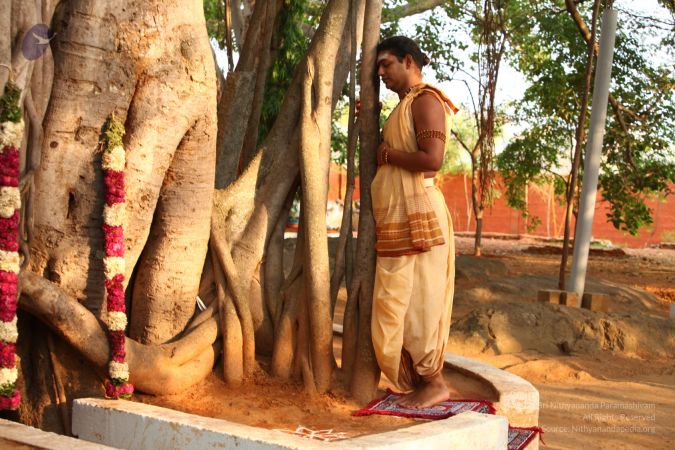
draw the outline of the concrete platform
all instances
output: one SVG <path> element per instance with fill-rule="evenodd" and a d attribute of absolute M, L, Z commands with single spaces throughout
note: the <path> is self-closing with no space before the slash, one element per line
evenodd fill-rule
<path fill-rule="evenodd" d="M 330 442 L 305 439 L 280 431 L 258 428 L 222 420 L 197 416 L 150 405 L 127 401 L 114 401 L 88 398 L 76 400 L 73 405 L 73 433 L 82 439 L 132 450 L 171 450 L 175 449 L 198 450 L 235 448 L 245 450 L 290 449 L 386 449 L 399 450 L 426 449 L 430 450 L 443 449 L 462 450 L 466 449 L 503 450 L 507 445 L 507 421 L 505 417 L 468 412 L 443 420 L 423 423 L 398 430 Z"/>
<path fill-rule="evenodd" d="M 35 449 L 70 450 L 99 450 L 112 449 L 114 448 L 98 443 L 94 443 L 44 431 L 18 423 L 7 420 L 0 419 L 0 448 L 7 450 L 31 450 Z"/>
<path fill-rule="evenodd" d="M 73 433 L 80 438 L 101 444 L 133 450 L 152 449 L 256 449 L 440 449 L 486 449 L 505 449 L 507 444 L 507 428 L 509 423 L 513 426 L 533 426 L 538 424 L 539 393 L 531 384 L 521 378 L 507 372 L 468 358 L 446 354 L 445 359 L 446 370 L 458 372 L 469 378 L 477 380 L 494 394 L 497 415 L 487 415 L 470 412 L 439 421 L 425 422 L 398 430 L 329 442 L 305 439 L 281 431 L 258 428 L 224 420 L 202 417 L 150 405 L 126 401 L 115 401 L 88 398 L 76 400 L 73 405 Z M 528 445 L 527 450 L 538 450 L 539 442 L 537 438 Z"/>

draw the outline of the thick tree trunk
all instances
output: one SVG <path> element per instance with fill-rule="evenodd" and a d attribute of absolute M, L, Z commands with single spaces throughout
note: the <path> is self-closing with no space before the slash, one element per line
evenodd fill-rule
<path fill-rule="evenodd" d="M 214 70 L 200 2 L 186 0 L 172 4 L 129 3 L 124 9 L 119 3 L 79 1 L 69 3 L 60 14 L 67 27 L 60 28 L 54 41 L 56 73 L 52 98 L 46 117 L 42 165 L 36 176 L 36 229 L 31 268 L 56 282 L 98 315 L 103 303 L 101 248 L 102 177 L 97 149 L 100 130 L 107 117 L 113 112 L 126 118 L 127 183 L 126 274 L 128 280 L 150 235 L 150 244 L 140 261 L 131 314 L 131 334 L 144 342 L 163 342 L 175 336 L 184 328 L 192 314 L 208 237 L 214 164 L 215 116 L 215 83 Z M 149 16 L 168 38 L 157 41 L 136 18 Z"/>
<path fill-rule="evenodd" d="M 22 150 L 22 185 L 25 189 L 23 221 L 31 249 L 28 276 L 39 274 L 59 285 L 31 292 L 43 279 L 22 283 L 31 300 L 20 305 L 46 323 L 75 348 L 89 357 L 95 352 L 94 364 L 104 367 L 109 357 L 106 337 L 98 322 L 104 309 L 102 212 L 103 197 L 99 140 L 102 126 L 112 112 L 125 119 L 126 177 L 126 278 L 134 274 L 136 283 L 127 290 L 134 296 L 130 324 L 133 335 L 144 342 L 160 343 L 178 337 L 192 316 L 209 233 L 213 187 L 216 124 L 215 73 L 200 1 L 184 0 L 174 3 L 90 1 L 61 2 L 51 21 L 55 2 L 15 2 L 12 6 L 12 41 L 17 52 L 13 57 L 14 75 L 24 89 L 28 148 Z M 55 340 L 46 354 L 40 353 L 32 320 L 21 321 L 22 345 L 32 353 L 22 355 L 24 387 L 31 393 L 21 412 L 22 421 L 41 426 L 45 398 L 68 399 L 79 388 L 63 379 L 83 379 L 82 366 L 69 364 L 64 345 Z M 180 389 L 205 377 L 214 361 L 213 334 L 198 345 L 190 339 L 176 341 L 171 350 L 185 356 L 178 367 L 164 357 L 151 362 L 164 351 L 158 346 L 156 356 L 133 350 L 138 344 L 128 341 L 129 360 L 138 389 L 157 393 Z M 50 49 L 34 62 L 26 62 L 20 54 L 22 34 L 35 23 L 54 23 L 56 35 Z M 52 376 L 60 391 L 56 397 L 24 372 L 47 355 L 62 373 L 62 380 L 55 368 Z M 158 385 L 145 385 L 143 376 L 157 380 Z M 216 332 L 216 320 L 211 320 L 212 331 Z M 60 295 L 46 295 L 56 288 Z M 32 211 L 35 215 L 31 233 Z"/>
<path fill-rule="evenodd" d="M 332 112 L 334 65 L 345 27 L 349 9 L 347 0 L 332 0 L 321 18 L 324 30 L 316 35 L 316 45 L 325 47 L 320 55 L 308 56 L 303 93 L 302 122 L 300 132 L 301 185 L 303 194 L 305 235 L 305 259 L 306 301 L 309 329 L 309 355 L 315 386 L 318 392 L 324 392 L 329 388 L 333 364 L 332 341 L 332 323 L 330 309 L 330 289 L 327 238 L 325 220 Z M 332 68 L 328 72 L 325 67 Z"/>

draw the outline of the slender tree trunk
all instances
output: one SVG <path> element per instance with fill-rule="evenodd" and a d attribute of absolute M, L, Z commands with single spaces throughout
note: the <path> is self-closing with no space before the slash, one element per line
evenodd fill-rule
<path fill-rule="evenodd" d="M 571 222 L 576 192 L 578 174 L 581 162 L 582 146 L 585 139 L 585 131 L 588 102 L 592 79 L 597 19 L 599 12 L 600 0 L 595 0 L 593 9 L 591 38 L 587 43 L 587 57 L 584 81 L 584 86 L 581 95 L 581 101 L 579 119 L 577 126 L 575 140 L 575 148 L 570 176 L 566 194 L 566 207 L 564 227 L 564 236 L 559 274 L 559 281 L 558 286 L 561 290 L 565 289 L 566 279 L 566 271 L 568 259 L 568 250 L 570 245 L 571 227 Z M 566 0 L 568 12 L 572 15 L 574 10 L 576 10 L 572 0 Z"/>
<path fill-rule="evenodd" d="M 482 228 L 483 218 L 483 212 L 484 208 L 482 198 L 482 194 L 480 188 L 480 171 L 478 165 L 478 156 L 481 152 L 480 148 L 478 143 L 471 154 L 472 164 L 472 183 L 471 196 L 472 208 L 476 224 L 474 243 L 474 256 L 481 256 L 481 250 Z"/>
<path fill-rule="evenodd" d="M 331 279 L 331 309 L 333 317 L 339 289 L 346 272 L 351 272 L 351 264 L 347 265 L 346 256 L 352 241 L 352 207 L 355 178 L 355 157 L 359 128 L 355 110 L 356 98 L 356 68 L 357 50 L 360 44 L 363 27 L 363 19 L 365 0 L 351 1 L 350 8 L 350 24 L 351 36 L 349 36 L 351 43 L 349 101 L 347 157 L 347 175 L 345 197 L 339 237 L 335 256 L 334 269 Z M 347 277 L 350 282 L 351 277 Z"/>
<path fill-rule="evenodd" d="M 371 324 L 375 261 L 375 227 L 371 203 L 370 186 L 376 171 L 375 155 L 379 140 L 379 81 L 376 76 L 376 47 L 378 42 L 382 4 L 382 0 L 366 0 L 360 85 L 361 106 L 359 115 L 360 127 L 360 162 L 359 169 L 361 200 L 356 257 L 355 274 L 349 294 L 344 320 L 343 349 L 342 367 L 352 395 L 361 403 L 372 399 L 379 381 L 380 371 L 375 357 L 371 335 Z"/>

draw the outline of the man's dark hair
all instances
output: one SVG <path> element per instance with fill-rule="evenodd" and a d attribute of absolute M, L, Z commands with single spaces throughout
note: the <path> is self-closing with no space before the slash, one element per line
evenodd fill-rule
<path fill-rule="evenodd" d="M 387 51 L 395 55 L 399 61 L 403 60 L 408 53 L 420 69 L 430 63 L 429 57 L 424 53 L 421 50 L 415 41 L 405 36 L 393 36 L 380 42 L 377 47 L 377 53 Z"/>

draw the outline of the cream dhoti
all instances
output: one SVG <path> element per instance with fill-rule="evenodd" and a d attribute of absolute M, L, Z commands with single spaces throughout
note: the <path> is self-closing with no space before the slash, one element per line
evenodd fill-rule
<path fill-rule="evenodd" d="M 430 179 L 424 179 L 422 172 L 414 173 L 393 166 L 381 166 L 372 184 L 372 196 L 376 226 L 378 255 L 376 265 L 371 330 L 376 357 L 381 370 L 401 391 L 408 391 L 416 387 L 422 379 L 429 378 L 439 373 L 443 366 L 443 355 L 448 337 L 454 287 L 454 242 L 452 224 L 443 195 Z M 416 152 L 417 147 L 410 105 L 415 96 L 429 91 L 445 104 L 452 105 L 440 92 L 428 86 L 423 86 L 404 98 L 388 119 L 383 130 L 383 138 L 391 147 Z M 449 105 L 446 114 L 450 116 Z"/>
<path fill-rule="evenodd" d="M 376 355 L 380 368 L 399 390 L 408 391 L 415 387 L 421 379 L 434 376 L 442 369 L 444 352 L 448 337 L 454 288 L 454 243 L 452 226 L 443 195 L 436 186 L 426 188 L 428 196 L 441 228 L 445 243 L 433 247 L 427 252 L 395 257 L 377 257 L 373 304 L 372 337 Z"/>

